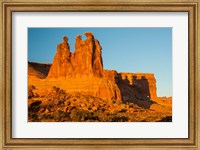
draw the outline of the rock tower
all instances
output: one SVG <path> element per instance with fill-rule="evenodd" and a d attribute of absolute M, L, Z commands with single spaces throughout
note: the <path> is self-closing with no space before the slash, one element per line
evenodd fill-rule
<path fill-rule="evenodd" d="M 52 66 L 50 70 L 47 78 L 57 78 L 62 77 L 66 78 L 71 77 L 80 77 L 84 76 L 97 77 L 102 77 L 103 75 L 103 63 L 101 53 L 101 49 L 102 49 L 98 40 L 94 38 L 93 34 L 90 32 L 86 32 L 85 35 L 87 38 L 86 40 L 82 40 L 81 34 L 76 37 L 75 52 L 73 53 L 70 52 L 70 47 L 68 43 L 68 39 L 65 35 L 63 38 L 63 42 L 59 44 L 58 43 L 57 50 L 56 55 L 55 55 Z"/>
<path fill-rule="evenodd" d="M 54 58 L 53 63 L 46 79 L 56 79 L 64 79 L 64 84 L 62 88 L 67 90 L 68 92 L 72 91 L 73 92 L 75 91 L 94 96 L 104 99 L 121 100 L 124 102 L 132 102 L 136 100 L 151 100 L 157 98 L 156 91 L 156 80 L 154 74 L 148 73 L 119 73 L 114 70 L 103 70 L 103 62 L 101 52 L 102 48 L 98 40 L 94 38 L 93 32 L 85 32 L 86 40 L 82 40 L 81 35 L 77 35 L 76 38 L 75 49 L 74 53 L 70 52 L 70 47 L 68 43 L 68 39 L 65 35 L 63 38 L 63 43 L 58 44 L 56 54 Z"/>

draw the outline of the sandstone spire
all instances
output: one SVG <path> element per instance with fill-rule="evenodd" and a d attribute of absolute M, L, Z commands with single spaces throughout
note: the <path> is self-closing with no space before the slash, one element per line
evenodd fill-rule
<path fill-rule="evenodd" d="M 71 56 L 70 47 L 68 43 L 68 38 L 65 36 L 63 36 L 63 42 L 59 44 L 58 43 L 56 55 L 54 57 L 53 63 L 50 69 L 48 76 L 48 78 L 56 78 L 61 77 L 72 76 L 73 71 L 73 67 L 71 61 Z"/>
<path fill-rule="evenodd" d="M 76 37 L 75 52 L 73 53 L 70 52 L 70 48 L 68 43 L 68 39 L 65 35 L 63 38 L 63 42 L 59 44 L 58 45 L 56 55 L 55 55 L 53 63 L 48 75 L 48 78 L 52 78 L 65 77 L 65 78 L 70 77 L 74 77 L 79 76 L 77 77 L 85 76 L 98 77 L 102 77 L 103 75 L 103 63 L 101 53 L 101 47 L 98 40 L 94 38 L 93 33 L 89 32 L 86 32 L 85 35 L 87 38 L 86 40 L 82 40 L 81 34 Z"/>

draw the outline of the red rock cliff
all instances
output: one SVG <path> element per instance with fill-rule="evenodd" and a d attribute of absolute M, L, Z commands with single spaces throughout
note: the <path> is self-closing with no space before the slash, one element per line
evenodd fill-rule
<path fill-rule="evenodd" d="M 154 74 L 146 73 L 117 73 L 116 71 L 112 70 L 104 70 L 104 78 L 106 78 L 116 83 L 118 86 L 120 90 L 122 99 L 124 102 L 129 101 L 131 101 L 137 99 L 149 100 L 149 99 L 153 100 L 157 98 L 156 91 L 156 80 L 154 76 Z"/>
<path fill-rule="evenodd" d="M 120 81 L 119 86 L 121 86 L 121 84 L 125 83 L 130 86 L 133 90 L 134 97 L 136 97 L 138 99 L 152 99 L 152 100 L 156 98 L 157 97 L 156 92 L 157 91 L 156 86 L 156 80 L 154 74 L 148 73 L 119 73 Z"/>

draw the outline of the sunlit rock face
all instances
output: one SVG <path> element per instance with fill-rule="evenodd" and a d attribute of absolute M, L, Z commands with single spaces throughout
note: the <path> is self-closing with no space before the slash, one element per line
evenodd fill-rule
<path fill-rule="evenodd" d="M 86 40 L 82 40 L 81 35 L 77 35 L 76 38 L 75 49 L 74 53 L 70 53 L 70 47 L 68 43 L 68 39 L 65 35 L 63 38 L 63 43 L 58 44 L 56 54 L 54 58 L 52 66 L 46 79 L 60 79 L 60 78 L 64 79 L 63 82 L 68 81 L 67 85 L 63 87 L 69 91 L 77 91 L 86 94 L 106 99 L 110 99 L 121 100 L 120 90 L 117 85 L 113 82 L 103 78 L 103 62 L 101 52 L 102 48 L 98 40 L 94 38 L 93 33 L 89 32 L 85 32 Z"/>
<path fill-rule="evenodd" d="M 153 122 L 157 121 L 168 122 L 172 122 L 172 97 L 167 98 L 165 97 L 158 98 L 156 92 L 156 79 L 153 73 L 148 73 L 118 72 L 114 70 L 107 70 L 103 68 L 103 61 L 101 52 L 102 48 L 98 40 L 94 38 L 93 32 L 85 32 L 86 40 L 83 40 L 81 35 L 76 35 L 75 49 L 73 53 L 70 51 L 70 47 L 68 43 L 68 38 L 64 35 L 62 43 L 58 44 L 55 56 L 52 64 L 46 63 L 42 63 L 28 62 L 28 120 L 35 122 L 41 121 L 48 122 L 83 122 L 87 121 L 114 122 Z"/>
<path fill-rule="evenodd" d="M 90 32 L 86 32 L 85 35 L 87 38 L 86 40 L 82 40 L 82 37 L 79 35 L 76 37 L 75 52 L 71 54 L 70 49 L 68 42 L 67 43 L 68 39 L 65 35 L 63 38 L 63 42 L 59 44 L 58 43 L 57 50 L 56 55 L 55 55 L 53 63 L 48 75 L 48 78 L 53 78 L 66 77 L 64 78 L 73 77 L 80 77 L 84 76 L 93 77 L 102 77 L 103 75 L 103 63 L 101 53 L 101 49 L 102 49 L 98 40 L 94 38 L 93 34 Z"/>
<path fill-rule="evenodd" d="M 62 84 L 57 85 L 69 92 L 79 92 L 83 93 L 87 95 L 95 96 L 104 99 L 113 99 L 118 101 L 122 100 L 124 102 L 133 102 L 136 100 L 152 100 L 157 98 L 156 91 L 156 80 L 154 74 L 146 73 L 126 73 L 122 72 L 120 73 L 114 70 L 107 70 L 103 69 L 103 62 L 101 52 L 102 48 L 98 40 L 94 38 L 93 33 L 89 32 L 85 32 L 86 40 L 83 40 L 81 35 L 76 35 L 75 51 L 70 53 L 70 47 L 68 43 L 68 39 L 65 35 L 63 38 L 63 42 L 57 45 L 57 50 L 53 62 L 46 79 L 50 82 L 53 78 L 54 81 L 62 80 Z"/>
<path fill-rule="evenodd" d="M 65 35 L 63 38 L 63 42 L 59 44 L 58 43 L 56 54 L 54 57 L 53 63 L 50 69 L 48 76 L 48 78 L 57 78 L 61 77 L 72 76 L 73 74 L 73 66 L 71 62 L 71 56 L 70 47 L 67 41 L 68 41 L 68 39 Z"/>

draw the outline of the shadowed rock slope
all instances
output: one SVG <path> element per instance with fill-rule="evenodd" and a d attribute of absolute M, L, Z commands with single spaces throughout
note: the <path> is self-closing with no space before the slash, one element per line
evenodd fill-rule
<path fill-rule="evenodd" d="M 28 76 L 31 76 L 36 77 L 41 79 L 45 79 L 47 76 L 49 72 L 51 65 L 52 64 L 44 63 L 28 62 Z"/>

